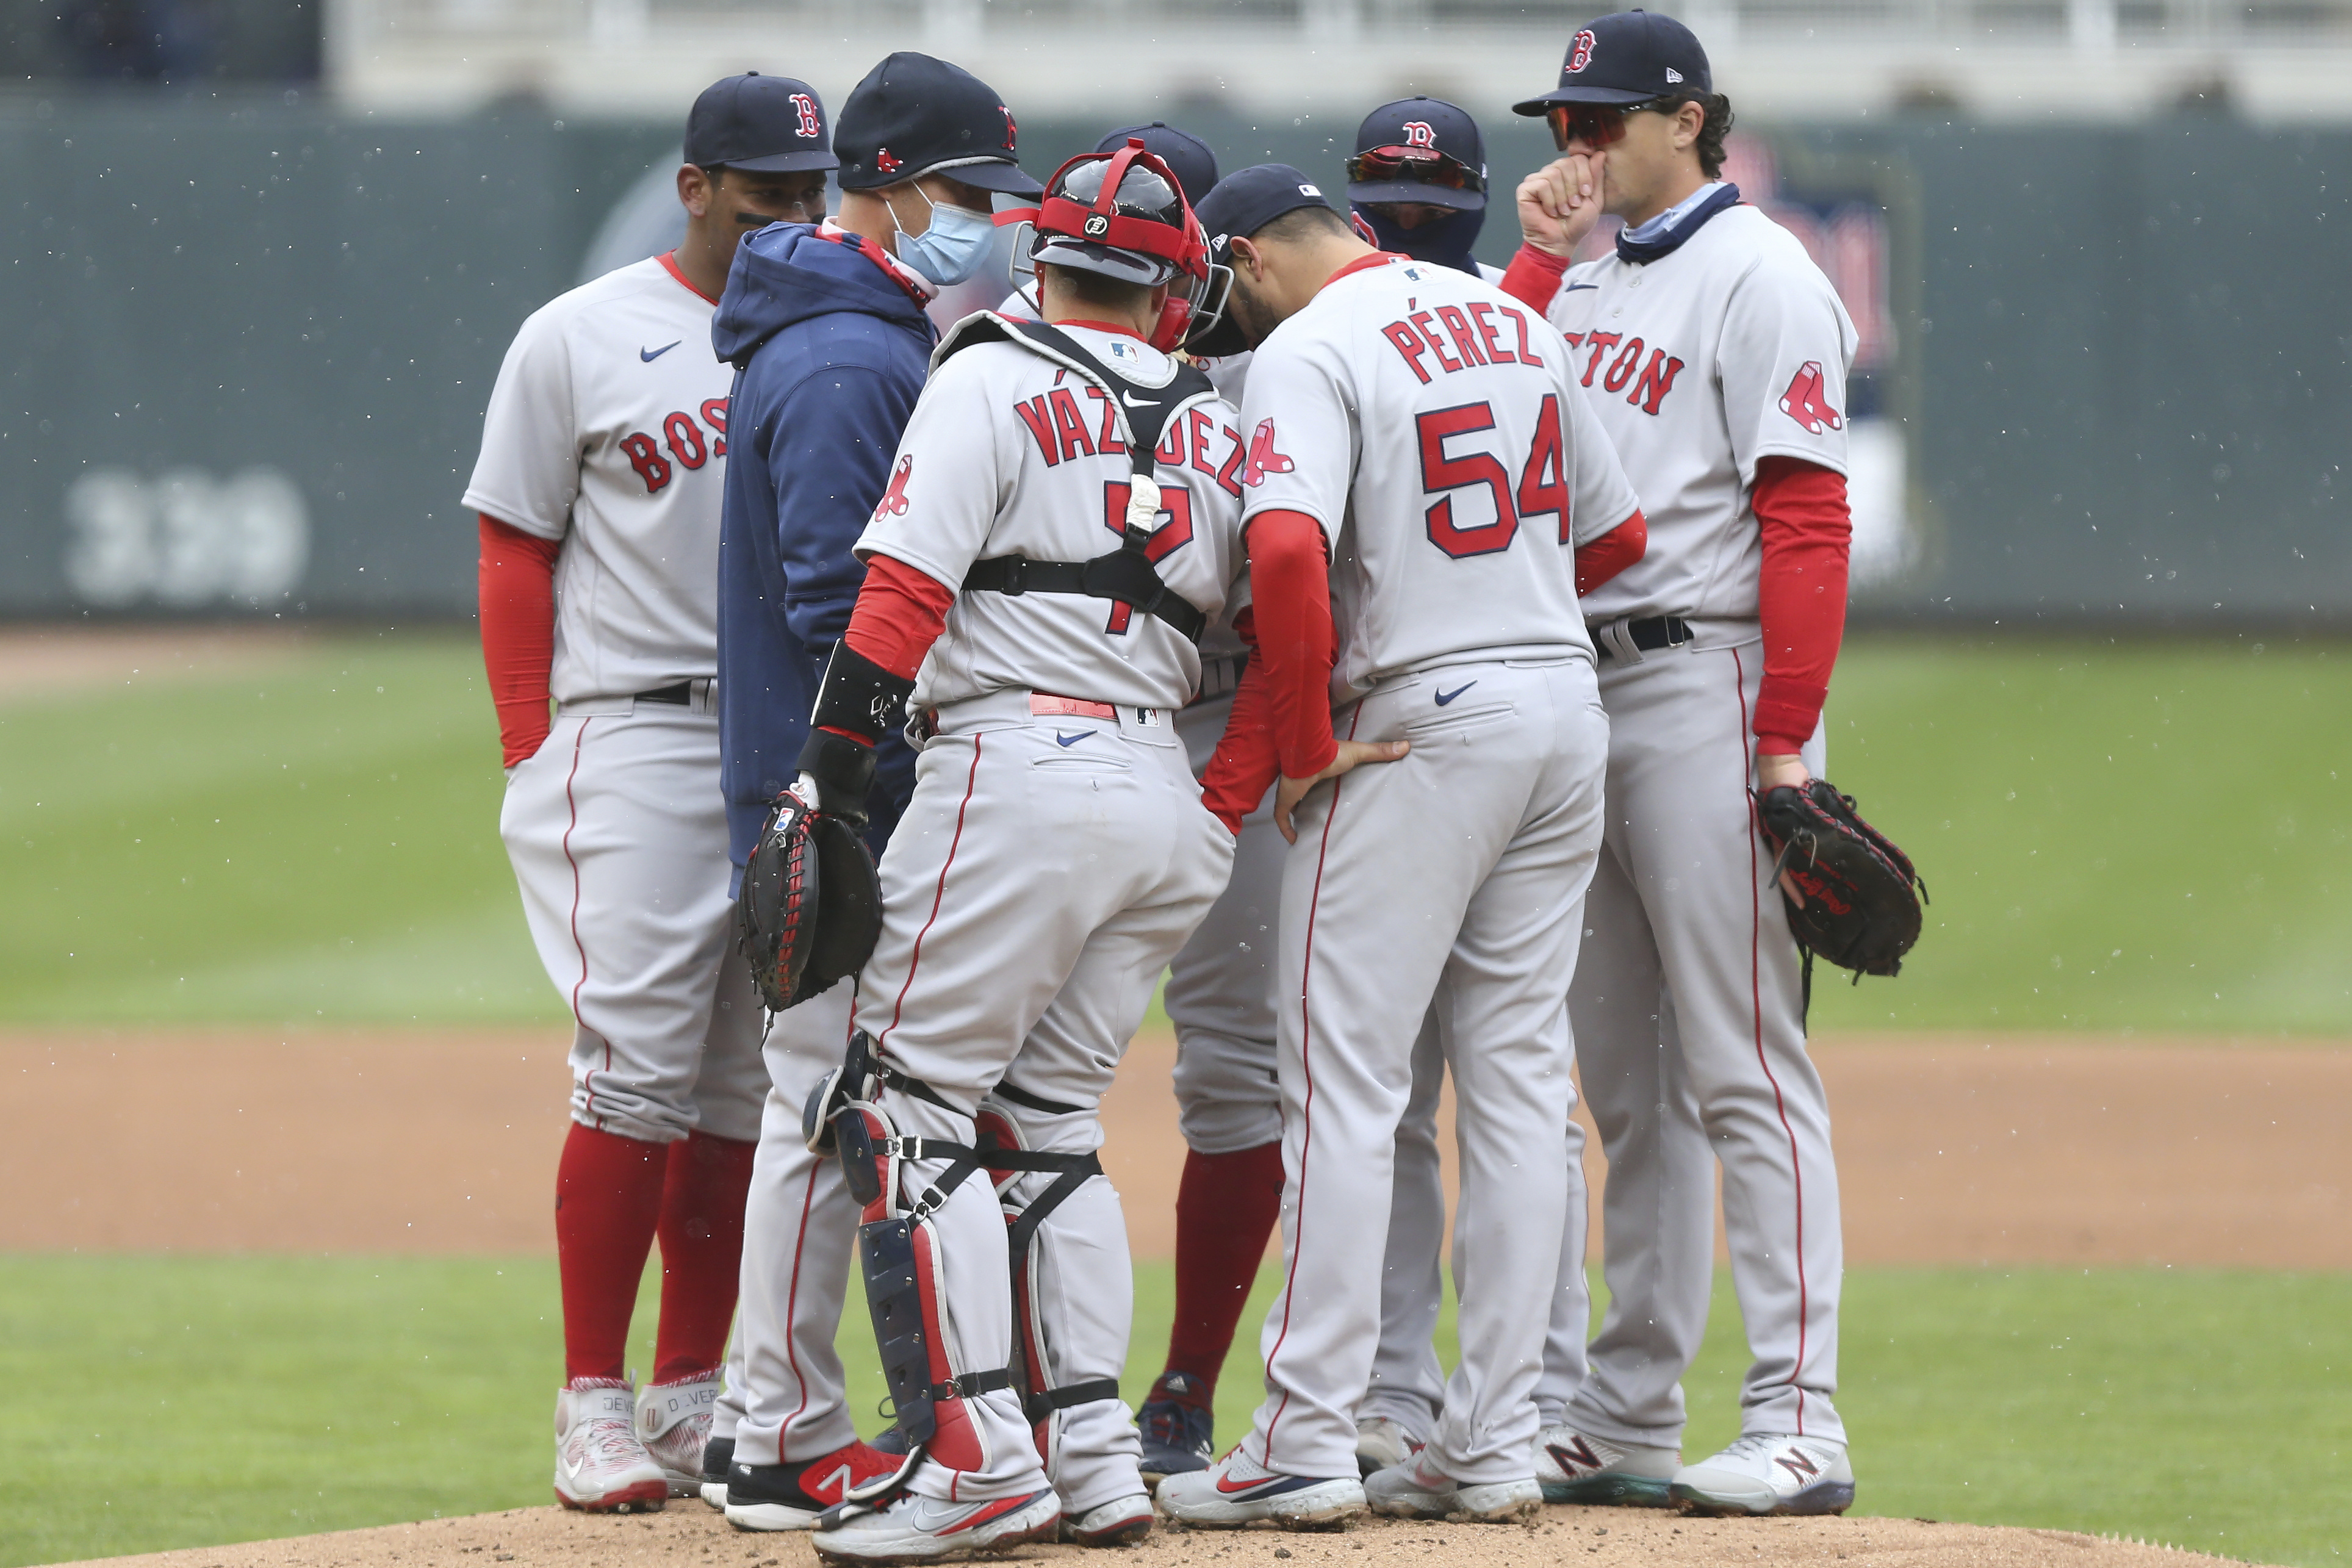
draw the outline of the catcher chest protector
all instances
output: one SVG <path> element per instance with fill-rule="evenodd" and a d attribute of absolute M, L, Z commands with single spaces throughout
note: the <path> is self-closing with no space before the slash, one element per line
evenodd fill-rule
<path fill-rule="evenodd" d="M 960 324 L 934 354 L 933 368 L 976 342 L 1013 342 L 1095 383 L 1107 395 L 1120 419 L 1131 468 L 1129 501 L 1119 548 L 1085 562 L 1045 562 L 1015 555 L 986 557 L 973 563 L 961 586 L 966 591 L 1067 594 L 1113 600 L 1131 611 L 1154 616 L 1196 644 L 1207 626 L 1203 612 L 1169 589 L 1147 552 L 1160 509 L 1153 457 L 1163 432 L 1185 407 L 1217 395 L 1204 372 L 1180 363 L 1173 379 L 1162 388 L 1141 387 L 1113 372 L 1062 331 L 1044 322 L 1013 321 L 984 312 Z"/>

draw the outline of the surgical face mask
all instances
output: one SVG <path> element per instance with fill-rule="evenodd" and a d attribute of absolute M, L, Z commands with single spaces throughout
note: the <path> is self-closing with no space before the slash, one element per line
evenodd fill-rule
<path fill-rule="evenodd" d="M 914 188 L 932 209 L 927 230 L 917 236 L 898 228 L 897 258 L 937 286 L 950 287 L 973 278 L 985 262 L 994 231 L 992 215 L 978 213 L 961 207 L 935 204 L 919 184 Z M 892 222 L 898 227 L 896 210 L 892 207 Z"/>

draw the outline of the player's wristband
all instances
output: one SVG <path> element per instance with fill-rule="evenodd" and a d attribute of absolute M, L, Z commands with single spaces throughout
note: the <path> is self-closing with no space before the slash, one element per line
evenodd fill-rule
<path fill-rule="evenodd" d="M 913 689 L 914 681 L 896 675 L 861 654 L 845 638 L 835 643 L 824 677 L 811 721 L 814 731 L 833 731 L 863 738 L 871 745 L 886 731 L 904 723 L 904 704 Z"/>
<path fill-rule="evenodd" d="M 875 745 L 826 730 L 811 730 L 796 763 L 803 779 L 814 784 L 815 797 L 809 804 L 817 811 L 861 824 L 866 820 L 866 805 L 876 769 Z"/>

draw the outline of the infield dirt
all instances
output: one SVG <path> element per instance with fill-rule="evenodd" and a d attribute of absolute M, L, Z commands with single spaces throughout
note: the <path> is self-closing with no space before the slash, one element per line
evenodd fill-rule
<path fill-rule="evenodd" d="M 1157 1531 L 1136 1547 L 1107 1553 L 1067 1545 L 1022 1549 L 1013 1559 L 1059 1568 L 1255 1568 L 1285 1560 L 1294 1568 L 1400 1568 L 1442 1563 L 1452 1568 L 1549 1568 L 1583 1560 L 1599 1568 L 1623 1563 L 1644 1568 L 1758 1568 L 1846 1563 L 1853 1568 L 2172 1568 L 2226 1560 L 2179 1550 L 2068 1532 L 1890 1519 L 1696 1520 L 1645 1511 L 1554 1507 L 1528 1526 L 1481 1526 L 1370 1519 L 1340 1532 Z M 688 1500 L 653 1516 L 594 1517 L 542 1508 L 275 1541 L 102 1560 L 87 1565 L 138 1564 L 140 1568 L 380 1568 L 509 1563 L 528 1568 L 817 1568 L 806 1534 L 743 1535 L 698 1500 Z"/>
<path fill-rule="evenodd" d="M 565 1038 L 562 1031 L 80 1031 L 0 1033 L 0 1080 L 23 1113 L 0 1148 L 0 1250 L 487 1254 L 550 1248 L 553 1170 L 565 1123 Z M 2340 1108 L 2352 1101 L 2352 1049 L 2326 1046 L 1909 1036 L 1823 1040 L 1814 1051 L 1832 1095 L 1849 1262 L 2164 1264 L 2342 1269 L 2352 1266 L 2352 1142 L 2340 1137 Z M 1183 1162 L 1169 1079 L 1173 1040 L 1153 1032 L 1139 1039 L 1106 1106 L 1105 1165 L 1123 1194 L 1137 1256 L 1171 1255 L 1174 1188 Z"/>

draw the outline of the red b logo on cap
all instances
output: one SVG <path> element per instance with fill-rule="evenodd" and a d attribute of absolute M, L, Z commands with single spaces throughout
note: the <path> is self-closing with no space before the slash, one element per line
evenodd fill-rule
<path fill-rule="evenodd" d="M 1588 67 L 1597 45 L 1597 37 L 1588 29 L 1577 32 L 1572 41 L 1571 50 L 1567 69 L 1572 73 L 1580 73 Z"/>
<path fill-rule="evenodd" d="M 1404 137 L 1404 145 L 1415 148 L 1434 148 L 1433 126 L 1425 121 L 1407 121 L 1401 128 Z"/>
<path fill-rule="evenodd" d="M 814 138 L 820 134 L 821 127 L 814 100 L 808 94 L 793 93 L 788 99 L 797 116 L 797 136 L 803 138 Z"/>

